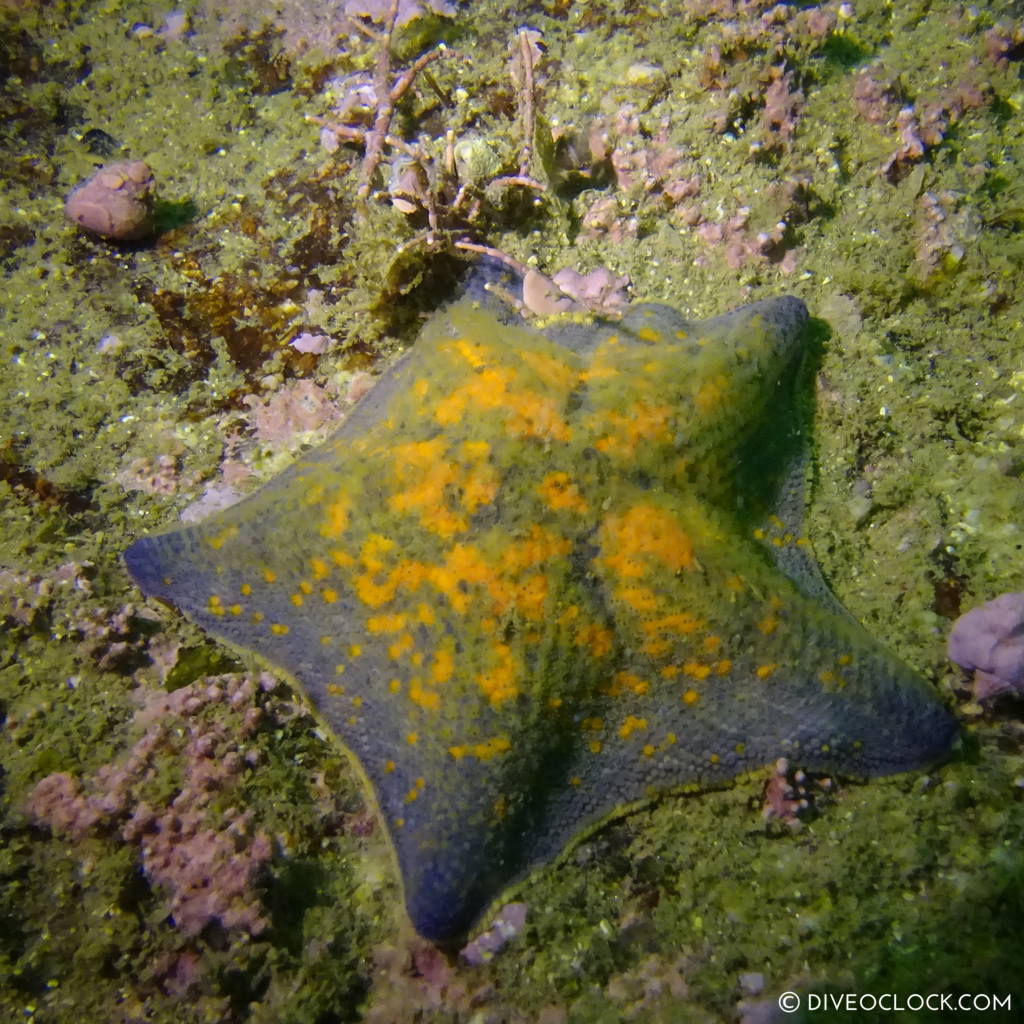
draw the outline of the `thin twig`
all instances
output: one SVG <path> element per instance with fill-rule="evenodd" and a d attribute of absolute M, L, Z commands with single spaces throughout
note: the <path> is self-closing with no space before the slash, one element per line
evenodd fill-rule
<path fill-rule="evenodd" d="M 373 126 L 365 139 L 365 149 L 356 196 L 358 205 L 364 206 L 369 195 L 373 176 L 382 158 L 385 141 L 389 132 L 394 109 L 391 78 L 392 72 L 391 47 L 392 34 L 398 17 L 399 0 L 391 0 L 385 20 L 383 32 L 379 41 L 374 72 L 374 86 L 377 106 Z"/>
<path fill-rule="evenodd" d="M 489 187 L 494 187 L 499 188 L 509 186 L 517 185 L 533 189 L 542 192 L 546 190 L 544 185 L 531 177 L 522 175 L 508 175 L 495 178 L 489 183 Z"/>
<path fill-rule="evenodd" d="M 507 254 L 492 247 L 471 242 L 465 239 L 460 239 L 452 243 L 455 248 L 488 256 L 502 263 L 507 266 L 522 278 L 526 275 L 530 268 Z"/>
<path fill-rule="evenodd" d="M 520 62 L 523 79 L 520 95 L 520 101 L 523 136 L 523 142 L 520 155 L 519 177 L 528 177 L 532 160 L 532 150 L 535 130 L 534 89 L 534 69 L 532 43 L 528 29 L 520 29 L 517 36 Z"/>

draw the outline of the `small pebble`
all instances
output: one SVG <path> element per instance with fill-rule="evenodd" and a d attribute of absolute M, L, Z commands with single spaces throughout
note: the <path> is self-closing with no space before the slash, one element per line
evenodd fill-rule
<path fill-rule="evenodd" d="M 153 232 L 153 206 L 155 183 L 151 169 L 142 160 L 110 164 L 101 168 L 69 195 L 65 204 L 65 215 L 85 230 L 101 237 L 122 241 L 143 239 Z"/>
<path fill-rule="evenodd" d="M 739 975 L 739 980 L 740 988 L 745 996 L 755 996 L 759 995 L 763 992 L 765 985 L 765 979 L 763 973 L 759 972 L 744 972 Z"/>
<path fill-rule="evenodd" d="M 1003 594 L 959 617 L 953 625 L 948 642 L 948 657 L 967 671 L 974 671 L 974 697 L 980 701 L 1009 691 L 1024 692 L 1024 592 Z"/>

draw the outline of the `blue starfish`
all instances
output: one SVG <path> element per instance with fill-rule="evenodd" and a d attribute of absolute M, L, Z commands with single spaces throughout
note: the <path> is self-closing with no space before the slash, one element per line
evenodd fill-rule
<path fill-rule="evenodd" d="M 704 323 L 687 322 L 667 306 L 635 305 L 618 321 L 546 333 L 506 324 L 466 299 L 441 313 L 328 442 L 237 505 L 195 527 L 139 539 L 126 552 L 127 567 L 143 592 L 171 603 L 217 637 L 260 654 L 303 688 L 362 770 L 396 852 L 409 916 L 421 935 L 443 943 L 462 935 L 509 883 L 558 854 L 581 830 L 660 791 L 717 785 L 785 755 L 808 769 L 868 776 L 913 769 L 942 757 L 955 737 L 955 724 L 928 684 L 843 613 L 820 585 L 810 556 L 778 526 L 773 558 L 753 534 L 749 511 L 766 508 L 752 490 L 750 429 L 780 430 L 808 316 L 803 302 L 787 296 L 747 306 Z"/>

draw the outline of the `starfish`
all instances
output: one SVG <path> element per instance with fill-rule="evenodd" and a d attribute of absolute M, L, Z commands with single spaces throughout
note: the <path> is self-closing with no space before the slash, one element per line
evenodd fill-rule
<path fill-rule="evenodd" d="M 869 777 L 922 767 L 944 756 L 956 727 L 928 683 L 874 640 L 829 596 L 802 541 L 771 516 L 765 534 L 750 521 L 770 507 L 757 493 L 763 450 L 787 427 L 808 312 L 800 299 L 784 297 L 752 304 L 705 322 L 689 322 L 665 305 L 632 305 L 620 319 L 541 331 L 505 322 L 466 298 L 436 315 L 411 350 L 379 382 L 332 438 L 240 503 L 193 527 L 137 539 L 125 553 L 128 571 L 146 594 L 170 603 L 215 636 L 260 655 L 300 686 L 357 764 L 393 844 L 410 921 L 422 936 L 442 944 L 458 940 L 511 882 L 552 859 L 588 827 L 661 791 L 718 786 L 784 756 L 810 770 Z"/>

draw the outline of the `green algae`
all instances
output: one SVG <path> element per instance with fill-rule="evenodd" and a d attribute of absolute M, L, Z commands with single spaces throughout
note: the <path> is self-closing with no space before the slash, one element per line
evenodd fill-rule
<path fill-rule="evenodd" d="M 220 464 L 225 426 L 263 377 L 338 380 L 416 336 L 419 313 L 446 296 L 430 296 L 428 260 L 395 263 L 394 248 L 418 230 L 390 206 L 375 207 L 364 225 L 352 221 L 358 151 L 342 152 L 330 168 L 304 115 L 326 111 L 317 84 L 370 62 L 367 52 L 280 59 L 280 42 L 221 45 L 231 35 L 194 10 L 203 45 L 134 37 L 134 23 L 160 24 L 156 5 L 104 3 L 4 10 L 2 296 L 3 400 L 0 404 L 0 569 L 48 578 L 65 562 L 89 563 L 90 588 L 3 584 L 38 605 L 28 626 L 5 612 L 0 684 L 5 719 L 0 970 L 0 1006 L 10 1019 L 337 1020 L 412 1018 L 429 1007 L 434 1019 L 622 1019 L 726 1019 L 738 1002 L 740 972 L 763 971 L 768 999 L 785 989 L 1020 991 L 1014 951 L 1022 902 L 1019 708 L 966 716 L 968 754 L 926 775 L 842 788 L 798 834 L 765 833 L 756 785 L 663 801 L 591 835 L 557 870 L 534 876 L 517 893 L 530 904 L 526 931 L 486 967 L 459 967 L 444 988 L 408 970 L 382 840 L 321 813 L 314 782 L 320 778 L 351 815 L 361 799 L 343 758 L 299 720 L 257 734 L 265 765 L 248 782 L 247 799 L 279 848 L 262 896 L 274 924 L 263 936 L 181 938 L 139 871 L 137 851 L 107 834 L 72 843 L 30 823 L 24 803 L 36 780 L 59 769 L 87 778 L 129 747 L 138 667 L 100 668 L 104 646 L 83 645 L 82 614 L 104 619 L 134 601 L 118 559 L 126 537 L 173 520 Z M 578 262 L 630 273 L 640 297 L 665 299 L 705 317 L 745 299 L 794 290 L 830 325 L 816 391 L 815 480 L 806 528 L 834 587 L 855 614 L 948 691 L 960 682 L 942 655 L 950 617 L 1003 591 L 1024 588 L 1019 521 L 1024 416 L 1021 289 L 1019 62 L 998 67 L 985 57 L 984 33 L 1012 7 L 863 3 L 827 37 L 731 55 L 726 96 L 701 85 L 702 53 L 724 38 L 723 18 L 690 17 L 672 38 L 654 6 L 576 3 L 522 11 L 521 21 L 545 31 L 542 108 L 549 125 L 583 127 L 630 104 L 639 112 L 638 146 L 661 131 L 703 181 L 698 201 L 706 216 L 724 219 L 745 205 L 757 230 L 785 215 L 800 258 L 788 276 L 769 258 L 734 266 L 677 221 L 657 193 L 594 188 L 544 198 L 526 219 L 511 202 L 488 217 L 484 241 L 549 270 Z M 97 127 L 155 168 L 164 198 L 194 203 L 196 217 L 150 247 L 124 251 L 79 236 L 59 219 L 62 196 L 98 163 L 85 134 Z M 427 116 L 433 136 L 470 127 L 504 154 L 519 150 L 506 57 L 518 12 L 485 3 L 461 14 L 457 42 L 475 62 L 437 66 L 438 81 L 469 99 L 456 113 L 423 89 L 411 98 L 406 127 Z M 877 171 L 900 144 L 894 130 L 862 119 L 852 103 L 855 69 L 879 60 L 906 105 L 977 73 L 977 57 L 992 91 L 894 184 Z M 759 75 L 784 57 L 806 99 L 792 142 L 766 157 L 753 157 Z M 173 495 L 126 493 L 117 475 L 136 459 L 174 452 L 182 484 Z M 938 194 L 963 251 L 918 260 L 924 194 Z M 579 227 L 589 205 L 605 194 L 638 223 L 637 237 L 590 236 Z M 150 965 L 186 953 L 202 964 L 202 982 L 184 999 Z M 342 345 L 313 366 L 285 351 L 293 332 L 317 328 Z M 161 633 L 201 649 L 205 641 L 166 615 Z M 800 175 L 808 195 L 789 201 L 768 186 Z M 127 639 L 141 648 L 154 623 L 137 620 Z M 310 287 L 327 297 L 313 313 L 304 308 Z M 111 334 L 123 343 L 114 353 L 96 349 Z M 637 62 L 658 72 L 629 76 Z"/>

